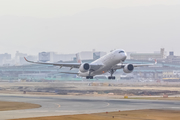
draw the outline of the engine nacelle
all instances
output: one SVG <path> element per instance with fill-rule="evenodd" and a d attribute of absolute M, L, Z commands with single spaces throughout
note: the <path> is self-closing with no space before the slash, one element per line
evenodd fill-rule
<path fill-rule="evenodd" d="M 134 66 L 132 64 L 128 64 L 124 66 L 123 71 L 126 73 L 130 73 L 134 70 Z"/>
<path fill-rule="evenodd" d="M 88 63 L 85 63 L 81 64 L 81 65 L 79 69 L 81 72 L 86 72 L 90 69 L 90 65 Z"/>

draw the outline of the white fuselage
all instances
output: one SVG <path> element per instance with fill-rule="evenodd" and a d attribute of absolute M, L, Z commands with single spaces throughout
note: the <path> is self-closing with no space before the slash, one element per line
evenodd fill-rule
<path fill-rule="evenodd" d="M 96 70 L 95 70 L 91 72 L 91 76 L 93 76 L 103 74 L 111 70 L 113 66 L 117 65 L 118 63 L 122 63 L 124 60 L 125 62 L 125 60 L 127 56 L 125 52 L 123 51 L 125 50 L 117 49 L 119 50 L 115 50 L 98 59 L 97 60 L 92 62 L 92 63 L 89 64 L 92 65 L 101 65 L 101 67 Z M 79 70 L 78 74 L 79 73 L 78 75 L 82 77 L 90 76 L 89 75 L 89 71 L 85 72 L 80 72 Z"/>

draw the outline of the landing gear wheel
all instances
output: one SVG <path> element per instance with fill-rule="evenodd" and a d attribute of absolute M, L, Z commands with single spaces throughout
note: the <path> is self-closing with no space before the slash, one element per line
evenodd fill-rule
<path fill-rule="evenodd" d="M 115 76 L 109 76 L 108 79 L 115 79 Z"/>
<path fill-rule="evenodd" d="M 112 69 L 108 72 L 110 72 L 111 76 L 108 77 L 108 79 L 115 79 L 115 76 L 112 76 L 113 74 L 116 70 Z"/>
<path fill-rule="evenodd" d="M 89 71 L 89 76 L 86 76 L 86 79 L 93 79 L 93 76 L 91 76 L 91 72 L 93 71 Z"/>
<path fill-rule="evenodd" d="M 93 76 L 86 76 L 86 79 L 93 79 Z"/>

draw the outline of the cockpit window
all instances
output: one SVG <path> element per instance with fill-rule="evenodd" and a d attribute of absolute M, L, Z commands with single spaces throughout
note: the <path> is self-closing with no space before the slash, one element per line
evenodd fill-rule
<path fill-rule="evenodd" d="M 124 53 L 124 51 L 119 51 L 119 53 Z"/>

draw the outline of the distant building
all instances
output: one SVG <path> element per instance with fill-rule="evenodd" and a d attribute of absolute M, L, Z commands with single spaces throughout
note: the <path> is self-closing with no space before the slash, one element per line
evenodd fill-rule
<path fill-rule="evenodd" d="M 15 55 L 15 58 L 8 62 L 12 63 L 11 64 L 16 66 L 21 65 L 30 64 L 26 61 L 25 61 L 24 57 L 25 57 L 29 60 L 33 61 L 37 61 L 37 56 L 28 55 L 25 53 L 20 53 L 18 50 Z"/>
<path fill-rule="evenodd" d="M 50 61 L 50 52 L 40 52 L 38 56 L 39 58 L 40 63 L 41 62 L 45 62 Z"/>
<path fill-rule="evenodd" d="M 20 57 L 19 62 L 20 60 L 19 64 L 20 62 L 20 65 L 30 64 L 23 58 L 25 57 Z M 33 61 L 37 61 L 37 58 L 39 57 L 35 56 L 29 55 L 31 56 L 26 56 L 27 59 Z"/>
<path fill-rule="evenodd" d="M 105 53 L 107 52 L 94 52 L 93 55 L 93 60 L 99 59 L 101 57 L 107 54 Z"/>
<path fill-rule="evenodd" d="M 28 54 L 22 53 L 21 53 L 18 51 L 16 51 L 15 58 L 24 57 L 28 56 L 26 55 Z"/>
<path fill-rule="evenodd" d="M 135 52 L 126 52 L 127 54 L 127 58 L 125 59 L 131 59 L 131 54 L 137 53 Z"/>
<path fill-rule="evenodd" d="M 6 53 L 4 54 L 0 54 L 0 58 L 3 59 L 11 59 L 11 54 Z"/>
<path fill-rule="evenodd" d="M 163 71 L 162 75 L 163 73 L 163 78 L 175 78 L 179 77 L 179 71 Z"/>
<path fill-rule="evenodd" d="M 75 56 L 75 54 L 60 54 L 54 53 L 53 56 L 53 62 L 64 61 L 73 61 L 73 60 Z"/>
<path fill-rule="evenodd" d="M 150 60 L 154 59 L 161 60 L 165 59 L 166 57 L 165 53 L 164 48 L 161 48 L 160 52 L 158 53 L 134 53 L 130 54 L 130 59 L 137 60 Z"/>
<path fill-rule="evenodd" d="M 43 52 L 39 53 L 38 57 L 40 62 L 51 62 L 66 61 L 73 61 L 73 59 L 75 56 L 75 54 L 60 54 L 53 52 Z"/>
<path fill-rule="evenodd" d="M 83 51 L 79 53 L 80 55 L 81 60 L 93 60 L 93 51 Z"/>
<path fill-rule="evenodd" d="M 20 53 L 18 50 L 15 55 L 15 65 L 21 65 L 25 62 L 21 63 L 22 60 L 20 60 L 25 58 L 23 57 L 27 57 L 27 54 L 23 53 Z"/>
<path fill-rule="evenodd" d="M 168 55 L 165 61 L 167 62 L 174 63 L 180 63 L 180 56 L 175 56 L 173 51 L 172 51 L 170 52 L 169 53 L 169 57 Z"/>
<path fill-rule="evenodd" d="M 6 61 L 10 61 L 11 59 L 11 54 L 6 53 L 4 54 L 0 54 L 0 65 L 4 65 L 4 64 L 8 65 L 10 63 Z"/>
<path fill-rule="evenodd" d="M 76 59 L 76 54 L 62 54 L 54 53 L 50 53 L 50 57 L 49 55 L 46 59 L 46 57 L 42 57 L 44 61 L 47 60 L 45 61 L 57 62 L 61 61 L 62 62 L 74 61 L 75 63 Z M 91 51 L 83 51 L 79 53 L 81 60 L 95 60 L 105 55 L 107 53 L 105 52 L 95 52 L 95 50 Z M 41 60 L 42 62 L 42 59 L 38 59 Z"/>
<path fill-rule="evenodd" d="M 106 55 L 106 52 L 97 51 L 93 50 L 94 51 L 86 51 L 80 52 L 81 61 L 82 60 L 94 60 L 98 59 L 103 56 Z"/>

